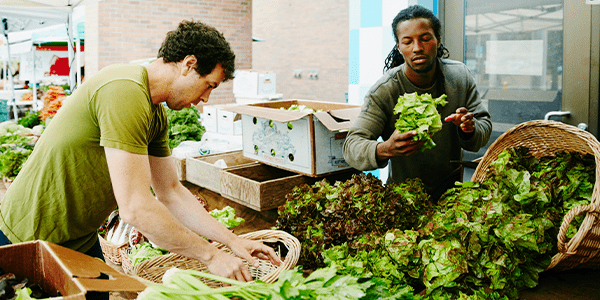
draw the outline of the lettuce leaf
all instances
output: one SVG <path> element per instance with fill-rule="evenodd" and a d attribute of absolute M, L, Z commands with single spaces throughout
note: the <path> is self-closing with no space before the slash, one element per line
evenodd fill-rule
<path fill-rule="evenodd" d="M 399 97 L 393 113 L 399 116 L 395 124 L 396 129 L 401 133 L 416 130 L 417 134 L 413 138 L 418 141 L 426 141 L 421 150 L 422 151 L 433 148 L 435 145 L 431 137 L 442 128 L 442 124 L 441 116 L 437 110 L 437 105 L 445 106 L 447 103 L 445 94 L 435 99 L 428 93 L 419 96 L 416 92 L 411 94 L 405 94 Z"/>

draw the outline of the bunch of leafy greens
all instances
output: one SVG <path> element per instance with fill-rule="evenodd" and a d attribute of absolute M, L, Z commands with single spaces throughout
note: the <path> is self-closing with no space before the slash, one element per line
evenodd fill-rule
<path fill-rule="evenodd" d="M 398 185 L 392 184 L 384 187 L 381 181 L 370 174 L 359 174 L 344 182 L 339 181 L 332 185 L 326 180 L 320 181 L 311 186 L 306 184 L 295 187 L 286 197 L 287 201 L 278 210 L 279 215 L 275 225 L 278 229 L 286 231 L 299 239 L 302 245 L 299 263 L 307 269 L 313 269 L 323 266 L 322 251 L 330 247 L 348 242 L 352 244 L 358 238 L 367 233 L 375 232 L 381 234 L 392 228 L 411 228 L 420 226 L 426 220 L 425 216 L 431 206 L 422 181 L 418 179 L 410 180 Z"/>
<path fill-rule="evenodd" d="M 7 121 L 0 123 L 0 137 L 10 135 L 16 135 L 29 134 L 31 130 L 13 121 Z"/>
<path fill-rule="evenodd" d="M 238 226 L 246 220 L 240 217 L 236 217 L 235 213 L 235 209 L 229 206 L 226 206 L 222 209 L 213 209 L 208 213 L 227 228 L 233 228 Z"/>
<path fill-rule="evenodd" d="M 134 266 L 143 261 L 151 259 L 158 256 L 163 255 L 168 253 L 168 251 L 159 248 L 153 247 L 151 243 L 147 242 L 143 242 L 130 248 L 130 251 L 128 257 L 133 266 Z"/>
<path fill-rule="evenodd" d="M 394 108 L 394 114 L 400 115 L 395 124 L 396 129 L 401 133 L 415 130 L 418 133 L 412 139 L 419 141 L 426 141 L 421 150 L 422 151 L 433 148 L 435 145 L 431 137 L 442 128 L 442 123 L 441 116 L 437 110 L 437 105 L 446 106 L 446 94 L 434 99 L 431 95 L 427 93 L 419 96 L 416 92 L 411 94 L 405 94 L 399 97 L 396 105 Z"/>
<path fill-rule="evenodd" d="M 276 281 L 271 284 L 259 281 L 253 282 L 242 282 L 195 270 L 183 270 L 174 268 L 167 271 L 162 278 L 163 283 L 148 286 L 137 298 L 141 300 L 148 299 L 231 299 L 260 300 L 285 300 L 334 299 L 346 300 L 363 299 L 379 299 L 377 293 L 371 293 L 381 289 L 378 282 L 362 276 L 357 276 L 338 274 L 336 265 L 316 270 L 306 277 L 298 266 L 292 270 L 283 270 Z M 387 299 L 419 300 L 423 297 L 407 294 L 405 295 L 395 295 Z M 229 286 L 218 288 L 211 288 L 203 280 L 228 284 Z"/>
<path fill-rule="evenodd" d="M 401 294 L 424 290 L 425 299 L 516 299 L 520 290 L 538 285 L 538 274 L 549 266 L 553 256 L 557 251 L 557 235 L 563 216 L 573 207 L 591 202 L 595 173 L 594 156 L 576 153 L 558 152 L 553 156 L 537 158 L 531 155 L 526 147 L 506 149 L 489 168 L 487 179 L 480 183 L 465 182 L 447 191 L 433 209 L 422 226 L 416 228 L 392 229 L 382 234 L 375 232 L 361 236 L 352 243 L 346 243 L 332 247 L 323 252 L 325 264 L 341 266 L 340 274 L 368 276 L 373 281 L 380 281 L 388 292 Z M 583 221 L 583 217 L 572 220 L 567 236 L 572 237 Z M 387 296 L 383 291 L 381 297 Z"/>
<path fill-rule="evenodd" d="M 33 140 L 25 136 L 18 134 L 4 133 L 6 134 L 0 135 L 0 177 L 4 177 L 11 180 L 14 180 L 20 171 L 30 155 L 34 147 L 34 143 Z"/>
<path fill-rule="evenodd" d="M 180 110 L 176 110 L 166 109 L 167 113 L 167 117 L 169 124 L 169 128 L 168 132 L 169 138 L 169 145 L 171 149 L 177 147 L 182 141 L 200 141 L 205 131 L 205 127 L 201 125 L 199 111 L 196 106 L 193 105 L 189 108 L 184 108 Z"/>
<path fill-rule="evenodd" d="M 28 111 L 25 115 L 17 121 L 18 124 L 28 128 L 33 128 L 33 127 L 41 124 L 40 115 L 39 111 L 35 111 L 31 110 L 33 111 Z"/>

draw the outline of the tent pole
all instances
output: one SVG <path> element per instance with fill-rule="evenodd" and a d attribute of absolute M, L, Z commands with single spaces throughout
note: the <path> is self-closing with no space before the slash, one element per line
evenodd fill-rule
<path fill-rule="evenodd" d="M 68 55 L 69 79 L 68 81 L 71 92 L 74 87 L 75 83 L 73 71 L 74 71 L 72 67 L 74 59 L 73 46 L 73 21 L 72 19 L 73 17 L 72 8 L 68 15 L 68 46 L 69 44 L 68 51 Z"/>
<path fill-rule="evenodd" d="M 35 65 L 36 59 L 36 45 L 34 44 L 33 43 L 32 48 L 33 63 L 32 82 L 32 98 L 33 102 L 32 107 L 33 111 L 37 111 L 38 110 L 37 105 L 37 94 L 36 73 L 36 63 Z"/>
<path fill-rule="evenodd" d="M 77 77 L 76 75 L 77 81 L 77 85 L 75 86 L 79 87 L 81 84 L 81 53 L 80 55 L 81 50 L 80 48 L 81 46 L 80 39 L 78 36 L 76 39 L 76 55 L 77 67 L 76 71 Z"/>
<path fill-rule="evenodd" d="M 8 69 L 7 74 L 8 72 L 10 86 L 11 90 L 11 96 L 12 100 L 13 110 L 15 121 L 18 119 L 18 111 L 16 103 L 14 88 L 14 80 L 10 63 L 11 63 L 10 46 L 8 38 L 7 26 L 6 19 L 1 20 L 3 21 L 2 30 L 6 40 L 7 50 Z"/>

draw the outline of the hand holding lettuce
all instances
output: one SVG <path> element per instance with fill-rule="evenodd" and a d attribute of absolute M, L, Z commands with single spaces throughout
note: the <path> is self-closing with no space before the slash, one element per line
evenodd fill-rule
<path fill-rule="evenodd" d="M 394 114 L 400 115 L 395 124 L 396 129 L 401 133 L 407 132 L 415 130 L 418 133 L 412 138 L 417 141 L 426 141 L 421 150 L 422 151 L 433 148 L 435 145 L 431 137 L 442 128 L 442 123 L 441 116 L 437 110 L 437 105 L 445 106 L 447 103 L 445 94 L 435 99 L 429 94 L 418 95 L 416 92 L 411 94 L 405 94 L 399 97 L 398 101 L 394 109 Z"/>

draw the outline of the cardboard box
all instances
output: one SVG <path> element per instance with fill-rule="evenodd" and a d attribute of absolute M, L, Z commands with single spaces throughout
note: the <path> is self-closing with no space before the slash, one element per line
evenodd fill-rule
<path fill-rule="evenodd" d="M 18 280 L 26 278 L 32 283 L 38 283 L 43 290 L 53 296 L 63 295 L 63 299 L 86 299 L 85 294 L 89 291 L 112 292 L 110 291 L 136 292 L 144 290 L 146 286 L 136 279 L 119 272 L 100 260 L 70 249 L 51 243 L 43 241 L 33 241 L 4 246 L 0 247 L 0 266 L 8 273 L 14 273 Z M 98 279 L 102 273 L 109 275 L 111 279 Z"/>
<path fill-rule="evenodd" d="M 233 91 L 234 95 L 243 95 L 252 96 L 268 94 L 276 94 L 276 73 L 267 71 L 247 70 L 236 70 L 233 81 Z"/>
<path fill-rule="evenodd" d="M 218 131 L 218 127 L 217 106 L 213 106 L 205 105 L 204 107 L 203 105 L 202 119 L 201 123 L 205 128 L 207 132 L 216 132 Z"/>
<path fill-rule="evenodd" d="M 238 151 L 234 151 L 188 158 L 186 160 L 186 180 L 199 186 L 210 190 L 219 193 L 221 192 L 221 173 L 226 170 L 233 168 L 244 166 L 250 166 L 260 164 L 254 160 L 244 157 L 242 151 Z M 222 159 L 228 167 L 223 168 L 216 166 L 215 163 Z"/>
<path fill-rule="evenodd" d="M 243 154 L 247 157 L 273 166 L 314 177 L 344 170 L 351 168 L 343 158 L 342 148 L 348 129 L 357 117 L 361 106 L 337 103 L 303 100 L 281 100 L 245 105 L 231 106 L 226 109 L 242 115 L 242 126 Z M 282 110 L 281 107 L 288 109 L 293 104 L 303 105 L 314 110 L 323 110 L 316 113 Z"/>
<path fill-rule="evenodd" d="M 242 128 L 241 115 L 230 111 L 226 110 L 226 108 L 217 108 L 217 126 L 218 128 L 217 132 L 222 134 L 229 135 L 242 135 Z"/>
<path fill-rule="evenodd" d="M 243 166 L 232 168 L 222 171 L 220 181 L 221 185 L 220 190 L 222 196 L 252 209 L 260 211 L 276 208 L 283 204 L 286 200 L 285 196 L 292 191 L 294 187 L 302 184 L 311 182 L 312 178 L 282 169 L 262 164 L 247 166 Z"/>

